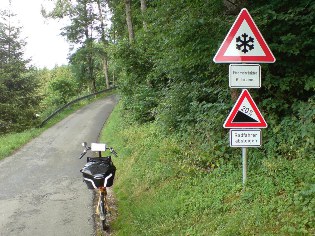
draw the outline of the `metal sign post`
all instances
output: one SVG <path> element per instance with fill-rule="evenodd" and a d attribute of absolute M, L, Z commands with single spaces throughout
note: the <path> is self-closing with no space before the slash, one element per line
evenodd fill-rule
<path fill-rule="evenodd" d="M 261 139 L 261 130 L 257 128 L 267 128 L 267 124 L 255 103 L 246 88 L 261 88 L 261 68 L 259 64 L 251 64 L 254 63 L 274 63 L 276 60 L 259 30 L 246 8 L 242 9 L 227 35 L 213 59 L 214 63 L 240 63 L 229 65 L 229 86 L 232 88 L 243 88 L 242 92 L 231 112 L 224 123 L 223 128 L 230 128 L 230 147 L 242 147 L 242 162 L 243 184 L 244 189 L 247 178 L 247 147 L 260 147 L 262 142 Z"/>
<path fill-rule="evenodd" d="M 242 166 L 243 180 L 243 187 L 245 186 L 247 177 L 247 149 L 246 147 L 242 147 L 242 164 L 243 168 Z"/>

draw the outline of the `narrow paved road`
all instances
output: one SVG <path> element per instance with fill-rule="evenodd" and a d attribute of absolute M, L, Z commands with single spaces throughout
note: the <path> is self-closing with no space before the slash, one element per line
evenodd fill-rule
<path fill-rule="evenodd" d="M 97 101 L 81 109 L 60 122 L 26 145 L 13 155 L 0 162 L 0 236 L 7 236 L 51 236 L 88 236 L 94 234 L 94 228 L 92 203 L 93 193 L 85 187 L 79 169 L 86 163 L 86 157 L 79 161 L 78 156 L 82 150 L 81 145 L 82 141 L 93 142 L 97 141 L 99 133 L 118 100 L 114 95 Z"/>

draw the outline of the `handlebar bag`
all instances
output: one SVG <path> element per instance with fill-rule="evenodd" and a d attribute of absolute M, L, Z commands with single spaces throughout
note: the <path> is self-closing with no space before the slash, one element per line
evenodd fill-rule
<path fill-rule="evenodd" d="M 87 162 L 84 167 L 80 170 L 83 175 L 84 182 L 86 183 L 88 188 L 91 189 L 95 189 L 101 187 L 111 187 L 113 184 L 116 168 L 111 161 L 96 161 L 92 160 L 94 161 Z"/>

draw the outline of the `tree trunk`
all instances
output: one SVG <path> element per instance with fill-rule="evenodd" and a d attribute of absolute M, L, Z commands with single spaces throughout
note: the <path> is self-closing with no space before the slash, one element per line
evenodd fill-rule
<path fill-rule="evenodd" d="M 98 9 L 99 13 L 99 18 L 101 25 L 101 39 L 103 43 L 106 42 L 105 35 L 105 27 L 104 20 L 101 7 L 100 0 L 95 1 L 97 2 Z"/>
<path fill-rule="evenodd" d="M 113 70 L 112 74 L 113 78 L 112 83 L 114 87 L 115 85 L 115 70 Z"/>
<path fill-rule="evenodd" d="M 238 89 L 232 88 L 230 90 L 231 98 L 233 102 L 236 102 L 239 96 L 239 92 Z"/>
<path fill-rule="evenodd" d="M 104 56 L 103 61 L 103 68 L 105 76 L 106 84 L 107 89 L 109 89 L 110 86 L 108 76 L 108 61 L 106 56 Z"/>
<path fill-rule="evenodd" d="M 241 10 L 243 8 L 244 8 L 247 3 L 247 0 L 223 0 L 223 3 L 227 9 L 229 13 L 233 15 L 237 15 Z"/>
<path fill-rule="evenodd" d="M 95 92 L 97 91 L 96 85 L 96 81 L 94 77 L 94 70 L 93 66 L 94 68 L 93 61 L 93 57 L 90 53 L 90 55 L 88 55 L 88 65 L 89 79 L 92 83 L 92 91 Z"/>
<path fill-rule="evenodd" d="M 99 13 L 99 18 L 101 25 L 101 34 L 102 32 L 101 40 L 105 49 L 107 46 L 107 42 L 105 36 L 105 27 L 104 20 L 101 7 L 100 0 L 97 0 L 98 9 Z M 109 85 L 108 68 L 108 62 L 106 52 L 103 57 L 103 68 L 105 79 L 105 81 L 107 89 L 109 89 Z"/>
<path fill-rule="evenodd" d="M 146 32 L 147 29 L 147 25 L 145 19 L 145 14 L 147 7 L 146 0 L 141 0 L 141 9 L 143 21 L 143 27 Z"/>
<path fill-rule="evenodd" d="M 129 42 L 132 43 L 133 43 L 135 38 L 134 33 L 132 21 L 131 8 L 131 0 L 125 0 L 126 16 L 126 20 L 129 36 Z"/>

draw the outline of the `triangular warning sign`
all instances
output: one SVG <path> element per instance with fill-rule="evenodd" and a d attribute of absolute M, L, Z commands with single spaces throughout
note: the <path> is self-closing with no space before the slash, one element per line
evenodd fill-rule
<path fill-rule="evenodd" d="M 227 35 L 219 49 L 213 60 L 216 63 L 235 63 L 239 62 L 252 63 L 274 63 L 276 59 L 275 58 L 261 34 L 258 28 L 254 22 L 248 11 L 244 7 L 241 11 Z"/>
<path fill-rule="evenodd" d="M 223 126 L 225 128 L 266 128 L 267 124 L 259 110 L 248 91 L 248 90 L 244 89 L 235 104 L 232 110 L 226 120 Z"/>

